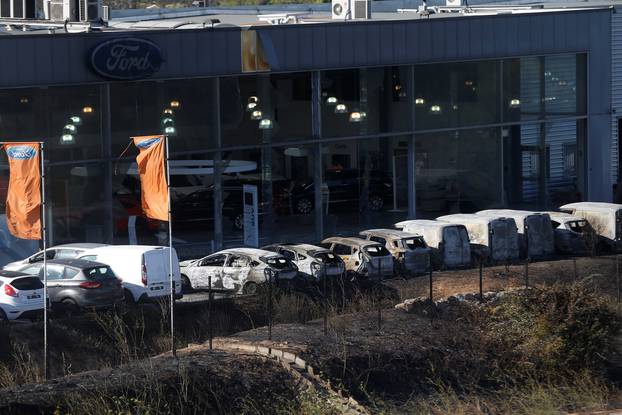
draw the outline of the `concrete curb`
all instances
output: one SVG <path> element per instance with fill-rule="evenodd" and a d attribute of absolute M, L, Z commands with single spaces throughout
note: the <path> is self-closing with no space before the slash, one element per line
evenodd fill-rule
<path fill-rule="evenodd" d="M 340 412 L 344 414 L 359 415 L 370 415 L 369 411 L 351 397 L 345 397 L 343 392 L 334 388 L 330 383 L 324 380 L 317 374 L 320 372 L 315 369 L 306 361 L 292 352 L 282 350 L 277 348 L 258 345 L 253 343 L 227 340 L 223 339 L 214 339 L 213 344 L 213 348 L 226 351 L 234 351 L 251 353 L 275 360 L 281 364 L 286 370 L 296 378 L 315 390 L 324 391 L 330 401 L 339 407 Z"/>

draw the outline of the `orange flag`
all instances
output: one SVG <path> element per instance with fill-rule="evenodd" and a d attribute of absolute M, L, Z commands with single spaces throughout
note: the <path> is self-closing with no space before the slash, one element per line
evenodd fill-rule
<path fill-rule="evenodd" d="M 141 184 L 141 190 L 142 208 L 147 217 L 164 221 L 168 221 L 168 193 L 165 170 L 164 145 L 164 136 L 160 135 L 150 136 L 132 137 L 134 143 L 140 152 L 136 159 L 137 161 Z"/>
<path fill-rule="evenodd" d="M 7 194 L 6 209 L 7 226 L 10 233 L 20 239 L 38 240 L 42 238 L 41 227 L 41 196 L 40 143 L 8 143 L 4 144 L 8 158 L 10 174 Z"/>

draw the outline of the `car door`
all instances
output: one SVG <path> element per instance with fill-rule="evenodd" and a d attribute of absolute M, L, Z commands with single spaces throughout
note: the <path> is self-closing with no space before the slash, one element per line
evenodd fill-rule
<path fill-rule="evenodd" d="M 62 283 L 64 272 L 64 268 L 62 265 L 52 264 L 47 264 L 47 293 L 50 303 L 58 302 L 60 299 L 59 294 L 62 289 Z M 39 271 L 39 277 L 41 281 L 44 281 L 44 270 L 42 264 Z"/>
<path fill-rule="evenodd" d="M 342 258 L 345 264 L 347 270 L 356 270 L 357 267 L 354 264 L 352 253 L 352 248 L 347 245 L 335 243 L 332 250 L 335 254 Z"/>
<path fill-rule="evenodd" d="M 196 289 L 207 289 L 209 286 L 209 277 L 212 276 L 212 288 L 217 289 L 223 289 L 222 278 L 223 269 L 227 255 L 225 254 L 215 254 L 204 258 L 197 262 L 189 271 L 187 276 L 190 280 L 192 287 Z"/>
<path fill-rule="evenodd" d="M 227 258 L 223 271 L 223 275 L 222 282 L 223 288 L 227 290 L 238 291 L 240 290 L 249 278 L 250 270 L 250 259 L 244 255 L 230 254 Z"/>

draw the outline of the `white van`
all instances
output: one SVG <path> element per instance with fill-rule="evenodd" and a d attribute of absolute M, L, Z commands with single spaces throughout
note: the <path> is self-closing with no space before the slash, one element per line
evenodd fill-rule
<path fill-rule="evenodd" d="M 126 298 L 136 303 L 153 301 L 159 298 L 170 296 L 169 271 L 169 248 L 160 246 L 122 245 L 111 245 L 92 249 L 83 253 L 79 258 L 103 263 L 110 266 L 118 278 L 122 280 Z M 178 258 L 175 250 L 173 248 L 173 277 L 175 288 L 175 298 L 182 298 L 181 277 Z"/>

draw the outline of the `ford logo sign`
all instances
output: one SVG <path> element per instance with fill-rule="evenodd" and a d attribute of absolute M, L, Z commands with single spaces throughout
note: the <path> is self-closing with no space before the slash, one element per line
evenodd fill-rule
<path fill-rule="evenodd" d="M 90 63 L 95 72 L 104 77 L 119 80 L 132 80 L 146 78 L 150 77 L 159 70 L 163 61 L 160 49 L 157 45 L 150 41 L 138 38 L 119 38 L 103 42 L 92 50 Z"/>
<path fill-rule="evenodd" d="M 33 158 L 36 154 L 36 150 L 29 146 L 15 146 L 7 149 L 7 154 L 9 158 L 14 159 L 24 160 Z"/>

